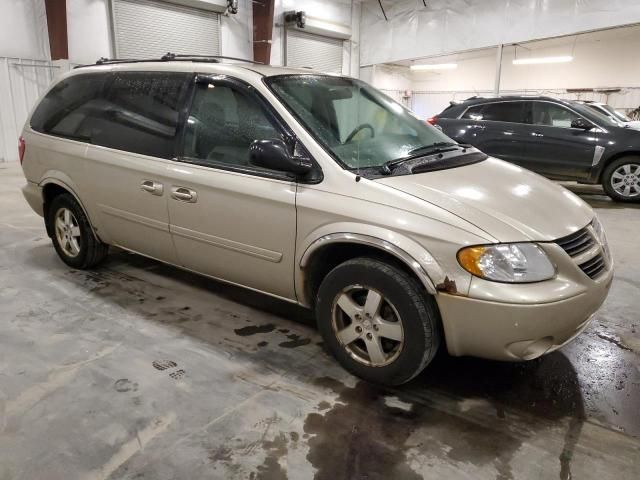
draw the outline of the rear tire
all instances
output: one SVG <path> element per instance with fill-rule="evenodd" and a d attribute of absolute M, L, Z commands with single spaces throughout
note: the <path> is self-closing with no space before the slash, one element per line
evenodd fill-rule
<path fill-rule="evenodd" d="M 355 375 L 374 383 L 389 385 L 398 385 L 409 381 L 423 370 L 435 356 L 440 344 L 440 318 L 436 304 L 416 279 L 396 266 L 372 258 L 362 257 L 347 261 L 334 268 L 324 279 L 319 289 L 316 304 L 316 315 L 319 329 L 328 348 L 343 367 Z"/>
<path fill-rule="evenodd" d="M 602 184 L 605 191 L 613 200 L 620 202 L 640 202 L 640 157 L 634 156 L 626 156 L 618 159 L 609 164 L 604 170 L 602 178 Z"/>
<path fill-rule="evenodd" d="M 50 206 L 47 210 L 47 229 L 51 234 L 52 241 L 56 251 L 64 263 L 74 268 L 81 269 L 87 269 L 95 266 L 104 260 L 108 252 L 108 245 L 104 244 L 96 237 L 82 208 L 71 194 L 62 194 L 54 198 Z"/>

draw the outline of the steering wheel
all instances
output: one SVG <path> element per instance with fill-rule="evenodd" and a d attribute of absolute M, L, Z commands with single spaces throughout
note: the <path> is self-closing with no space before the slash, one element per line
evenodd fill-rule
<path fill-rule="evenodd" d="M 354 136 L 362 130 L 366 129 L 370 130 L 372 139 L 374 136 L 375 138 L 375 131 L 372 125 L 368 123 L 365 123 L 358 126 L 349 134 L 344 142 L 344 144 L 348 143 L 352 140 Z"/>

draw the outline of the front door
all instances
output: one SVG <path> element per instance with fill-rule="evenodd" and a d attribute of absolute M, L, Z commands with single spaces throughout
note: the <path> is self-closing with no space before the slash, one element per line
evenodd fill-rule
<path fill-rule="evenodd" d="M 595 125 L 589 130 L 570 127 L 573 121 L 580 118 L 578 114 L 562 105 L 547 101 L 530 101 L 530 121 L 529 131 L 524 141 L 526 146 L 526 162 L 522 165 L 552 178 L 561 178 L 573 179 L 588 178 L 591 170 L 598 143 L 598 134 Z"/>
<path fill-rule="evenodd" d="M 180 262 L 186 268 L 231 282 L 290 299 L 295 299 L 293 278 L 296 224 L 296 182 L 283 173 L 252 166 L 249 162 L 249 146 L 254 140 L 280 138 L 283 134 L 279 124 L 255 93 L 239 81 L 217 77 L 209 78 L 203 77 L 197 84 L 189 114 L 185 126 L 183 151 L 179 161 L 170 167 L 172 180 L 168 186 L 170 227 Z"/>

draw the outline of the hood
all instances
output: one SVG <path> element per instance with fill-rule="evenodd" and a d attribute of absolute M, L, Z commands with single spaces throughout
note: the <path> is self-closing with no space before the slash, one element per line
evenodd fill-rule
<path fill-rule="evenodd" d="M 592 220 L 594 213 L 590 206 L 570 191 L 528 170 L 494 158 L 489 158 L 484 161 L 466 166 L 417 174 L 380 178 L 377 182 L 419 198 L 437 206 L 463 219 L 481 229 L 500 242 L 533 241 L 548 241 L 563 237 L 582 228 Z"/>

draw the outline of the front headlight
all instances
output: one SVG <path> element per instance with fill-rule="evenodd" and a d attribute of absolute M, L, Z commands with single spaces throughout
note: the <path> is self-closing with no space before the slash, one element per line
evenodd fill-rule
<path fill-rule="evenodd" d="M 497 282 L 516 283 L 536 282 L 550 279 L 556 274 L 555 268 L 543 250 L 538 246 L 532 243 L 517 243 L 513 244 L 503 244 L 467 247 L 460 250 L 457 255 L 458 260 L 461 266 L 470 273 L 481 278 Z"/>
<path fill-rule="evenodd" d="M 606 235 L 602 226 L 596 214 L 594 218 L 592 222 L 592 226 L 597 238 L 601 245 L 605 253 L 606 257 L 610 260 L 611 256 Z"/>

